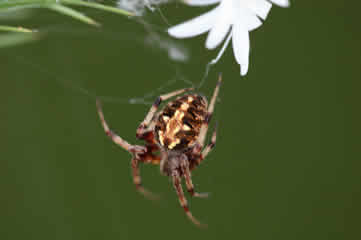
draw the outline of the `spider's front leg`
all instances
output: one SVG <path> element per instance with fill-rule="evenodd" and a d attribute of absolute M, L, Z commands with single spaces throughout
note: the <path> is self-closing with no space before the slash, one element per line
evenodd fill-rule
<path fill-rule="evenodd" d="M 106 134 L 113 142 L 121 147 L 133 155 L 136 154 L 141 154 L 146 152 L 147 151 L 146 147 L 141 146 L 137 145 L 133 145 L 129 143 L 125 140 L 113 132 L 109 127 L 106 121 L 105 120 L 100 101 L 97 98 L 96 103 L 96 104 L 100 120 Z"/>
<path fill-rule="evenodd" d="M 143 188 L 141 184 L 141 178 L 139 172 L 139 162 L 151 162 L 155 164 L 160 161 L 158 158 L 148 151 L 148 148 L 143 146 L 135 145 L 130 144 L 119 136 L 114 133 L 109 127 L 107 123 L 104 118 L 104 115 L 102 110 L 101 105 L 99 100 L 96 101 L 99 116 L 106 135 L 110 137 L 114 143 L 115 143 L 129 152 L 133 156 L 131 163 L 133 175 L 133 182 L 135 183 L 137 190 L 147 197 L 151 199 L 157 199 L 157 196 L 149 191 Z"/>
<path fill-rule="evenodd" d="M 192 170 L 197 166 L 201 164 L 201 163 L 211 151 L 215 146 L 216 142 L 217 134 L 217 127 L 216 127 L 213 132 L 210 143 L 208 143 L 206 147 L 202 150 L 201 145 L 196 145 L 193 150 L 193 154 L 195 155 L 199 155 L 200 156 L 196 159 L 195 163 L 190 166 L 190 170 Z"/>
<path fill-rule="evenodd" d="M 201 152 L 203 148 L 205 141 L 208 129 L 209 124 L 213 114 L 216 101 L 222 81 L 222 77 L 223 76 L 219 75 L 219 78 L 209 105 L 207 110 L 207 114 L 206 115 L 205 120 L 201 127 L 198 139 L 194 148 L 193 149 L 193 155 L 195 155 L 199 154 L 199 156 L 197 160 L 196 159 L 196 164 L 191 165 L 191 170 L 193 170 L 195 166 L 199 165 L 204 158 L 205 158 L 215 145 L 216 141 L 216 127 L 213 133 L 211 141 L 204 149 L 202 153 Z"/>
<path fill-rule="evenodd" d="M 205 117 L 205 121 L 202 125 L 200 131 L 198 140 L 198 144 L 199 144 L 201 148 L 203 148 L 206 136 L 208 129 L 209 124 L 213 114 L 215 106 L 215 104 L 219 91 L 222 81 L 222 76 L 220 75 L 216 86 L 214 90 L 213 95 L 211 99 L 210 103 L 208 107 L 206 116 Z"/>

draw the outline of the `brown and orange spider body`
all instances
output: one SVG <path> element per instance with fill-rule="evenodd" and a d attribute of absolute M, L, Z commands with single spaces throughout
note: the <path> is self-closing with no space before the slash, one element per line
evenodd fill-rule
<path fill-rule="evenodd" d="M 208 128 L 209 123 L 212 115 L 222 79 L 220 76 L 209 105 L 208 104 L 206 98 L 197 94 L 186 94 L 168 103 L 161 111 L 157 111 L 158 107 L 163 101 L 192 90 L 191 88 L 187 89 L 183 89 L 159 96 L 156 100 L 143 121 L 138 128 L 136 134 L 137 138 L 146 141 L 145 146 L 130 144 L 112 131 L 111 131 L 106 122 L 99 101 L 97 101 L 98 112 L 104 129 L 107 135 L 117 144 L 132 154 L 132 158 L 131 163 L 134 183 L 138 191 L 142 193 L 147 197 L 154 198 L 153 194 L 142 187 L 139 171 L 139 163 L 148 163 L 159 165 L 161 173 L 171 178 L 179 199 L 181 205 L 192 222 L 201 227 L 200 222 L 191 214 L 180 182 L 184 178 L 187 189 L 191 196 L 198 197 L 207 197 L 207 194 L 195 192 L 191 177 L 191 171 L 201 163 L 215 145 L 216 139 L 216 130 L 214 130 L 210 143 L 203 149 Z"/>

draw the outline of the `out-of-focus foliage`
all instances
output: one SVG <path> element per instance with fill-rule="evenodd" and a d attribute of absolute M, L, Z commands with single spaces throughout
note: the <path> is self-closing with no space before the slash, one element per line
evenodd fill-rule
<path fill-rule="evenodd" d="M 0 3 L 0 17 L 4 15 L 9 16 L 15 11 L 18 12 L 21 10 L 28 10 L 40 8 L 44 8 L 55 11 L 61 14 L 72 17 L 72 18 L 90 25 L 97 26 L 101 26 L 98 22 L 87 16 L 80 11 L 64 5 L 87 7 L 98 9 L 102 11 L 110 12 L 126 16 L 133 16 L 134 14 L 128 11 L 122 9 L 116 8 L 110 6 L 106 6 L 102 4 L 80 0 L 12 0 L 10 1 L 6 0 L 2 0 Z M 0 25 L 0 32 L 5 31 L 13 33 L 11 34 L 5 34 L 0 35 L 0 47 L 11 46 L 35 40 L 39 38 L 39 34 L 32 30 L 24 27 L 20 27 L 8 26 Z M 30 34 L 34 35 L 29 37 L 29 33 Z M 33 36 L 36 34 L 38 36 Z"/>
<path fill-rule="evenodd" d="M 38 34 L 20 33 L 10 33 L 6 34 L 0 35 L 0 48 L 5 47 L 7 47 L 17 45 L 36 40 L 40 37 L 39 36 Z M 2 28 L 1 25 L 0 28 Z"/>

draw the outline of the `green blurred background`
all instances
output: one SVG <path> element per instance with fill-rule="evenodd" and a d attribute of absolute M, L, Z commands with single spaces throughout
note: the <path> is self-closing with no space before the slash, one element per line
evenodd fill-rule
<path fill-rule="evenodd" d="M 131 98 L 145 96 L 153 91 L 155 99 L 157 94 L 187 86 L 182 77 L 197 84 L 202 77 L 206 63 L 216 55 L 217 51 L 207 51 L 204 47 L 205 36 L 178 42 L 190 51 L 190 60 L 184 63 L 172 62 L 166 52 L 145 42 L 148 34 L 142 24 L 117 15 L 81 8 L 77 8 L 102 23 L 102 28 L 95 28 L 47 10 L 35 10 L 24 19 L 0 18 L 1 23 L 34 28 L 47 33 L 41 40 L 19 46 L 0 49 L 1 74 L 0 141 L 1 146 L 0 169 L 0 239 L 243 239 L 361 239 L 361 194 L 360 152 L 361 144 L 360 84 L 361 40 L 359 2 L 333 1 L 293 1 L 290 9 L 274 7 L 263 26 L 251 34 L 250 70 L 246 78 L 241 78 L 230 47 L 216 66 L 212 68 L 200 91 L 209 97 L 213 90 L 219 72 L 223 73 L 224 82 L 216 108 L 214 123 L 218 121 L 218 141 L 215 149 L 200 168 L 194 171 L 193 178 L 198 191 L 212 192 L 209 199 L 190 199 L 190 209 L 200 221 L 209 225 L 208 229 L 198 229 L 185 217 L 169 180 L 160 174 L 157 166 L 143 166 L 142 171 L 144 186 L 161 195 L 161 201 L 151 202 L 136 192 L 131 180 L 130 155 L 116 146 L 106 137 L 96 114 L 94 95 L 103 96 L 103 107 L 108 122 L 115 131 L 132 143 L 136 143 L 135 131 L 150 105 L 128 103 Z M 174 4 L 162 7 L 163 13 L 173 25 L 204 12 L 208 8 L 193 8 Z M 145 16 L 144 21 L 153 24 L 152 29 L 163 31 L 167 26 L 157 12 Z M 167 85 L 175 76 L 179 80 Z"/>

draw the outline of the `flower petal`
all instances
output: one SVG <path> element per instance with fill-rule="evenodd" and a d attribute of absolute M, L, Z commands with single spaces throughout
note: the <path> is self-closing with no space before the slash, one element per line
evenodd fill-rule
<path fill-rule="evenodd" d="M 248 0 L 245 2 L 238 0 L 234 0 L 233 4 L 228 7 L 228 13 L 225 13 L 225 15 L 232 15 L 232 23 L 234 24 L 237 22 L 243 25 L 247 30 L 251 31 L 257 28 L 262 25 L 262 22 L 251 9 L 248 4 L 249 4 L 249 1 L 254 1 L 254 0 Z M 260 0 L 256 0 L 255 1 L 259 1 Z"/>
<path fill-rule="evenodd" d="M 217 47 L 224 39 L 229 31 L 231 27 L 232 21 L 232 5 L 222 4 L 222 2 L 219 6 L 219 14 L 217 20 L 211 30 L 207 38 L 206 43 L 206 48 L 211 49 L 213 49 Z"/>
<path fill-rule="evenodd" d="M 239 65 L 240 63 L 241 71 L 241 75 L 244 76 L 248 72 L 249 60 L 249 52 L 250 48 L 249 33 L 245 27 L 239 22 L 238 22 L 233 25 L 232 32 L 233 37 L 232 41 L 233 49 L 236 60 Z"/>
<path fill-rule="evenodd" d="M 265 20 L 268 14 L 271 9 L 272 5 L 271 3 L 265 0 L 251 0 L 253 1 L 249 1 L 249 8 L 257 15 L 264 20 Z"/>
<path fill-rule="evenodd" d="M 248 9 L 246 8 L 239 8 L 237 12 L 238 12 L 238 14 L 233 21 L 234 24 L 238 23 L 244 27 L 249 31 L 251 31 L 257 28 L 262 25 L 262 21 L 253 13 Z"/>
<path fill-rule="evenodd" d="M 289 7 L 290 3 L 289 5 L 289 0 L 268 0 L 271 2 L 281 7 Z"/>
<path fill-rule="evenodd" d="M 248 31 L 252 31 L 262 25 L 262 21 L 255 15 L 252 14 L 252 13 L 245 9 L 243 9 L 240 12 L 239 20 L 236 21 L 241 21 L 240 24 L 246 27 Z"/>
<path fill-rule="evenodd" d="M 214 4 L 218 3 L 222 0 L 183 0 L 184 3 L 188 5 L 195 6 L 202 6 Z"/>
<path fill-rule="evenodd" d="M 178 38 L 187 38 L 196 36 L 206 32 L 210 30 L 213 26 L 217 20 L 219 10 L 218 6 L 210 11 L 200 16 L 187 21 L 181 24 L 172 27 L 168 29 L 168 33 L 172 36 Z"/>

